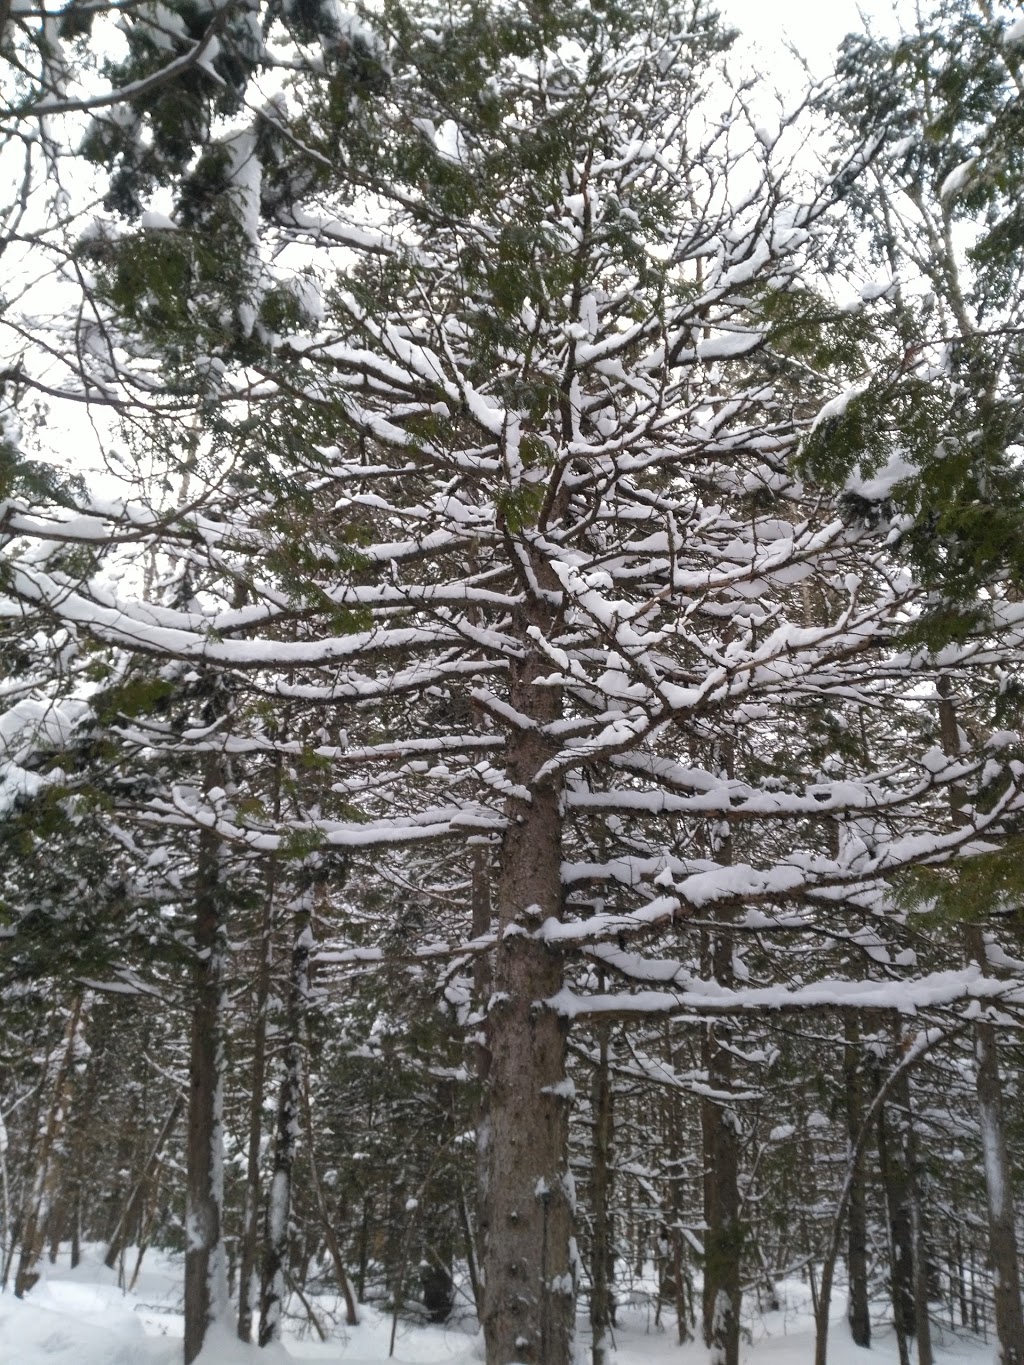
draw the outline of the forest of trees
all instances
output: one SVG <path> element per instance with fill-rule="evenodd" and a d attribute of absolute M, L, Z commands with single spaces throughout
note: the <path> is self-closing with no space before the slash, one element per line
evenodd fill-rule
<path fill-rule="evenodd" d="M 605 1365 L 618 1302 L 642 1292 L 718 1365 L 737 1365 L 743 1323 L 789 1274 L 810 1280 L 825 1365 L 830 1304 L 845 1295 L 853 1340 L 866 1347 L 883 1302 L 904 1360 L 930 1365 L 935 1320 L 993 1332 L 1000 1365 L 1024 1365 L 1015 1173 L 1024 1163 L 1024 670 L 1024 19 L 991 0 L 943 0 L 896 39 L 851 35 L 827 78 L 779 98 L 731 57 L 735 35 L 703 0 L 385 0 L 356 13 L 320 0 L 0 0 L 0 1281 L 20 1297 L 60 1246 L 98 1243 L 129 1285 L 149 1247 L 182 1255 L 187 1365 L 216 1321 L 263 1345 L 326 1284 L 354 1322 L 367 1301 L 434 1322 L 475 1312 L 490 1365 L 570 1365 L 578 1320 Z"/>

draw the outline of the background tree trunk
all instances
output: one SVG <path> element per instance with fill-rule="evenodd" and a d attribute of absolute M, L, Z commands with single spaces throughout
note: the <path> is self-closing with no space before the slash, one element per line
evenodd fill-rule
<path fill-rule="evenodd" d="M 350 1327 L 358 1326 L 359 1320 L 356 1302 L 349 1277 L 346 1270 L 340 1244 L 328 1209 L 318 1168 L 312 1106 L 310 1100 L 308 1075 L 303 1074 L 302 1102 L 307 1148 L 307 1157 L 310 1188 L 323 1233 L 325 1242 L 334 1267 L 337 1284 L 346 1306 L 346 1324 Z"/>
<path fill-rule="evenodd" d="M 871 1342 L 871 1331 L 868 1282 L 867 1216 L 863 1157 L 856 1161 L 851 1180 L 848 1209 L 847 1263 L 849 1287 L 848 1318 L 852 1339 L 856 1345 L 869 1349 Z M 863 1120 L 863 1078 L 860 1061 L 860 1030 L 855 1017 L 848 1015 L 845 1020 L 844 1061 L 844 1089 L 849 1154 L 854 1154 L 860 1137 Z"/>
<path fill-rule="evenodd" d="M 165 1148 L 177 1124 L 185 1105 L 185 1098 L 180 1093 L 175 1099 L 154 1144 L 144 1169 L 134 1187 L 122 1213 L 108 1246 L 104 1261 L 107 1268 L 114 1268 L 134 1230 L 139 1230 L 141 1243 L 141 1228 L 144 1211 L 151 1195 L 151 1187 Z"/>
<path fill-rule="evenodd" d="M 704 1334 L 713 1365 L 738 1365 L 741 1288 L 740 1271 L 743 1235 L 739 1217 L 739 1138 L 735 1115 L 724 1101 L 702 1097 L 701 1107 L 704 1156 L 705 1243 L 704 1248 Z M 717 1023 L 705 1025 L 704 1042 L 705 1067 L 710 1088 L 717 1093 L 727 1092 L 732 1088 L 733 1068 L 729 1045 L 730 1031 Z M 731 940 L 716 935 L 714 951 L 717 964 L 715 978 L 723 987 L 731 984 L 731 969 L 725 970 L 723 959 L 727 953 L 731 957 Z"/>
<path fill-rule="evenodd" d="M 193 1005 L 191 1033 L 189 1111 L 186 1156 L 186 1242 L 184 1284 L 184 1361 L 191 1365 L 202 1349 L 210 1324 L 225 1314 L 228 1300 L 226 1266 L 222 1236 L 223 1174 L 222 1090 L 224 1058 L 222 1000 L 226 953 L 226 932 L 220 871 L 220 842 L 215 830 L 206 826 L 200 831 L 195 890 Z M 213 756 L 207 764 L 207 791 L 219 785 L 220 762 Z"/>
<path fill-rule="evenodd" d="M 275 859 L 269 863 L 260 927 L 260 955 L 254 1005 L 253 1043 L 244 1211 L 239 1253 L 239 1301 L 237 1336 L 244 1342 L 251 1342 L 254 1315 L 259 1296 L 259 1273 L 257 1263 L 260 1235 L 261 1195 L 260 1165 L 266 1071 L 267 1015 L 273 954 L 273 926 L 277 868 Z"/>
<path fill-rule="evenodd" d="M 24 1218 L 20 1253 L 15 1280 L 15 1295 L 20 1298 L 29 1290 L 38 1278 L 35 1267 L 44 1249 L 49 1209 L 55 1192 L 59 1165 L 57 1148 L 69 1111 L 71 1082 L 84 1004 L 84 994 L 80 991 L 76 996 L 65 1027 L 63 1049 L 54 1080 L 52 1099 L 36 1159 L 27 1213 Z"/>
<path fill-rule="evenodd" d="M 309 961 L 312 944 L 311 915 L 311 892 L 308 887 L 301 895 L 294 915 L 294 930 L 285 1031 L 284 1067 L 279 1095 L 273 1165 L 267 1211 L 260 1309 L 259 1343 L 261 1347 L 279 1339 L 285 1294 L 288 1230 L 292 1199 L 292 1180 L 300 1129 L 304 1063 L 305 1027 L 309 988 Z"/>
<path fill-rule="evenodd" d="M 996 1027 L 984 1015 L 975 1022 L 974 1033 L 976 1067 L 975 1082 L 984 1165 L 989 1237 L 989 1254 L 994 1274 L 994 1307 L 996 1332 L 999 1345 L 999 1365 L 1024 1365 L 1024 1320 L 1012 1185 L 1012 1173 L 1007 1151 Z M 939 721 L 943 751 L 952 758 L 958 755 L 961 747 L 959 725 L 948 679 L 939 682 Z M 978 924 L 967 922 L 963 928 L 966 960 L 975 962 L 983 975 L 991 973 L 983 930 Z M 950 798 L 954 824 L 962 824 L 965 819 L 955 789 Z"/>
<path fill-rule="evenodd" d="M 1020 1275 L 1012 1189 L 1012 1172 L 1007 1152 L 1001 1083 L 998 1061 L 996 1029 L 989 1021 L 979 1020 L 975 1025 L 976 1087 L 985 1171 L 989 1234 L 989 1253 L 994 1276 L 994 1305 L 996 1332 L 999 1345 L 998 1365 L 1024 1365 L 1024 1319 L 1022 1315 Z"/>
<path fill-rule="evenodd" d="M 889 1117 L 884 1106 L 878 1116 L 878 1148 L 880 1173 L 884 1192 L 889 1232 L 891 1301 L 901 1365 L 909 1360 L 907 1340 L 914 1335 L 915 1325 L 912 1226 L 907 1175 L 900 1158 L 899 1144 L 893 1141 Z"/>
<path fill-rule="evenodd" d="M 591 1192 L 592 1208 L 591 1281 L 590 1321 L 592 1332 L 592 1365 L 606 1365 L 613 1317 L 613 1285 L 614 1245 L 612 1233 L 612 1196 L 613 1090 L 609 1065 L 609 1029 L 607 1025 L 598 1025 L 598 1057 L 592 1083 L 592 1113 L 593 1119 Z"/>

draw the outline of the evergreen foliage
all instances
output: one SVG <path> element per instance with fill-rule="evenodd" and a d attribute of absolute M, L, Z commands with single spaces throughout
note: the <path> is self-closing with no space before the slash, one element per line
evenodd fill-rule
<path fill-rule="evenodd" d="M 630 1275 L 730 1365 L 739 1358 L 743 1286 L 822 1265 L 820 1365 L 843 1220 L 852 1294 L 888 1284 L 898 1331 L 926 1335 L 906 1274 L 944 1259 L 948 1299 L 966 1303 L 964 1248 L 940 1245 L 961 1212 L 987 1225 L 1000 1341 L 1015 1331 L 993 1175 L 1021 1151 L 1013 1084 L 998 1110 L 999 1055 L 1019 1002 L 1020 669 L 1024 641 L 1019 283 L 1019 44 L 1005 17 L 949 0 L 898 41 L 848 38 L 832 79 L 767 127 L 725 62 L 735 38 L 711 9 L 675 1 L 387 3 L 359 16 L 322 3 L 174 3 L 116 8 L 8 15 L 0 55 L 15 77 L 0 122 L 0 165 L 24 151 L 3 327 L 5 415 L 30 399 L 97 414 L 110 463 L 102 480 L 44 457 L 40 427 L 3 426 L 0 757 L 0 1070 L 16 1103 L 14 1200 L 4 1270 L 25 1293 L 48 1238 L 159 1239 L 186 1254 L 186 1365 L 197 1355 L 237 1270 L 241 1335 L 275 1340 L 291 1285 L 324 1285 L 434 1319 L 475 1311 L 491 1364 L 569 1365 L 577 1292 L 589 1298 L 595 1365 L 605 1365 L 616 1294 Z M 84 1118 L 105 1096 L 123 1120 L 117 1169 L 89 1171 L 99 1135 Z M 988 1163 L 986 1190 L 939 1159 L 950 1141 Z M 152 1087 L 169 1128 L 151 1152 Z M 950 1090 L 946 1114 L 926 1102 L 938 1075 Z M 190 1094 L 185 1134 L 176 1132 L 178 1086 Z M 893 1258 L 867 1256 L 868 1227 Z"/>

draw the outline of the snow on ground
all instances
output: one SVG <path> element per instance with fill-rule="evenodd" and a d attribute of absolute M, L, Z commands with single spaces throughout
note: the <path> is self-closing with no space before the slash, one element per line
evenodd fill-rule
<path fill-rule="evenodd" d="M 88 1256 L 76 1270 L 47 1266 L 39 1283 L 26 1299 L 20 1302 L 9 1292 L 0 1295 L 0 1361 L 5 1365 L 177 1365 L 181 1358 L 180 1267 L 150 1254 L 132 1295 L 119 1290 L 116 1275 Z M 313 1365 L 329 1360 L 337 1365 L 386 1365 L 393 1326 L 389 1317 L 365 1308 L 363 1324 L 353 1330 L 341 1327 L 324 1343 L 313 1335 L 287 1335 L 283 1346 L 263 1352 L 240 1344 L 228 1329 L 215 1334 L 201 1357 L 201 1365 Z M 785 1307 L 778 1311 L 751 1315 L 749 1337 L 740 1355 L 745 1365 L 810 1365 L 815 1347 L 807 1286 L 794 1279 L 779 1286 Z M 640 1296 L 621 1310 L 613 1357 L 615 1365 L 707 1365 L 708 1351 L 696 1343 L 678 1344 L 673 1320 L 656 1323 L 653 1304 Z M 480 1340 L 467 1330 L 420 1327 L 399 1323 L 395 1338 L 393 1365 L 478 1365 L 483 1357 Z M 879 1325 L 873 1350 L 865 1351 L 852 1345 L 843 1317 L 841 1296 L 837 1296 L 836 1318 L 829 1350 L 829 1365 L 897 1365 L 898 1356 L 892 1332 Z M 995 1346 L 935 1326 L 936 1365 L 993 1365 Z M 326 1324 L 337 1313 L 335 1302 L 315 1297 L 312 1304 Z M 581 1341 L 581 1362 L 590 1358 L 585 1339 Z"/>

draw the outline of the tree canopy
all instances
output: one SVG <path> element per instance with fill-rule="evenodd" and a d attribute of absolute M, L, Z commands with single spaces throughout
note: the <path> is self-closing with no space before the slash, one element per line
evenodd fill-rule
<path fill-rule="evenodd" d="M 818 1124 L 802 1104 L 793 1132 L 837 1126 L 848 1149 L 832 1222 L 800 1251 L 823 1266 L 819 1360 L 825 1359 L 831 1277 L 846 1219 L 851 1305 L 864 1287 L 869 1136 L 877 1132 L 876 1206 L 895 1250 L 888 1278 L 899 1332 L 927 1333 L 926 1255 L 914 1086 L 933 1054 L 961 1069 L 968 1034 L 988 1184 L 986 1211 L 1004 1365 L 1024 1346 L 1012 1210 L 1001 1198 L 1017 1133 L 1003 1111 L 998 1053 L 1016 1006 L 1022 763 L 1018 194 L 1019 25 L 956 0 L 895 41 L 848 38 L 830 79 L 768 113 L 757 81 L 733 76 L 731 31 L 702 3 L 466 2 L 352 12 L 321 3 L 13 6 L 0 19 L 0 57 L 12 76 L 0 118 L 0 163 L 21 167 L 4 217 L 2 659 L 3 1008 L 51 1037 L 48 1068 L 3 1062 L 27 1094 L 16 1287 L 26 1291 L 47 1236 L 60 1240 L 73 1057 L 112 992 L 171 1002 L 189 1099 L 184 1206 L 187 1365 L 228 1309 L 228 1246 L 239 1232 L 240 1335 L 274 1341 L 298 1252 L 293 1216 L 304 1197 L 355 1316 L 346 1257 L 367 1289 L 371 1209 L 388 1162 L 340 1159 L 342 1117 L 318 1132 L 316 1096 L 333 1085 L 393 1123 L 416 1093 L 444 1134 L 444 1159 L 409 1158 L 440 1230 L 434 1246 L 409 1222 L 429 1313 L 451 1312 L 458 1263 L 465 1264 L 491 1365 L 569 1365 L 580 1287 L 588 1286 L 595 1365 L 605 1362 L 617 1275 L 614 1199 L 642 1208 L 683 1333 L 688 1313 L 683 1247 L 700 1247 L 704 1334 L 718 1361 L 737 1361 L 745 1264 L 787 1251 L 780 1226 L 757 1225 L 743 1194 L 787 1121 L 781 1069 L 833 1111 Z M 616 1169 L 616 1133 L 642 1129 L 642 1084 L 666 1089 L 664 1124 Z M 839 1090 L 796 1033 L 810 1019 L 843 1063 Z M 232 1127 L 249 1130 L 244 1196 L 224 1183 Z M 107 467 L 84 472 L 73 445 L 86 420 L 96 424 Z M 317 1146 L 327 1146 L 348 1224 L 335 1231 Z M 682 1183 L 683 1147 L 705 1163 L 699 1194 Z M 223 1102 L 228 1051 L 249 1069 Z M 277 1087 L 277 1123 L 263 1144 L 263 1098 Z M 397 1312 L 409 1276 L 386 1270 Z M 454 1148 L 475 1128 L 475 1170 Z M 43 981 L 66 1013 L 48 1015 Z"/>

